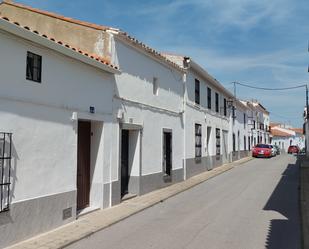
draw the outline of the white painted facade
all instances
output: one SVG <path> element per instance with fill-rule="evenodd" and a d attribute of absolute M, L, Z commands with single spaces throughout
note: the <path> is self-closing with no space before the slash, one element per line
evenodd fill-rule
<path fill-rule="evenodd" d="M 272 144 L 274 145 L 278 145 L 282 152 L 288 152 L 288 147 L 291 145 L 295 145 L 299 147 L 300 149 L 305 148 L 305 135 L 302 134 L 293 130 L 292 129 L 291 131 L 292 127 L 284 125 L 285 124 L 278 124 L 280 125 L 273 126 L 271 127 L 272 137 Z"/>
<path fill-rule="evenodd" d="M 0 247 L 2 247 L 35 234 L 46 231 L 75 219 L 76 213 L 77 136 L 77 129 L 78 119 L 89 120 L 92 125 L 92 140 L 91 169 L 93 176 L 91 180 L 90 202 L 92 206 L 103 208 L 103 168 L 110 168 L 111 164 L 109 147 L 112 149 L 111 128 L 114 124 L 112 113 L 112 97 L 115 90 L 115 79 L 114 74 L 92 66 L 62 54 L 43 45 L 12 34 L 1 29 L 0 34 L 0 44 L 1 62 L 0 73 L 1 77 L 0 110 L 1 132 L 13 132 L 12 154 L 10 212 L 0 213 L 1 224 L 0 229 Z M 42 83 L 32 81 L 26 80 L 26 68 L 27 50 L 42 56 Z M 70 218 L 62 220 L 62 211 L 67 208 L 72 208 L 72 214 Z M 89 115 L 89 106 L 95 106 L 96 113 Z M 28 32 L 29 38 L 37 36 Z M 14 24 L 4 23 L 15 29 Z M 4 21 L 1 21 L 1 28 Z"/>
<path fill-rule="evenodd" d="M 77 217 L 76 211 L 77 199 L 78 121 L 82 120 L 91 122 L 90 181 L 90 195 L 89 206 L 84 211 L 100 208 L 106 208 L 119 203 L 124 196 L 122 188 L 123 162 L 124 147 L 127 146 L 128 188 L 125 194 L 140 195 L 185 179 L 202 172 L 243 157 L 248 149 L 248 139 L 250 135 L 248 107 L 239 101 L 233 102 L 233 95 L 194 61 L 184 63 L 184 56 L 175 60 L 175 65 L 163 59 L 157 54 L 146 49 L 135 42 L 131 42 L 115 31 L 109 33 L 110 47 L 108 51 L 113 63 L 121 68 L 121 72 L 86 56 L 33 33 L 0 20 L 0 24 L 9 26 L 0 32 L 1 89 L 0 98 L 0 130 L 13 133 L 12 189 L 11 210 L 0 214 L 0 247 L 48 230 L 73 220 Z M 27 50 L 42 56 L 42 84 L 26 80 L 26 64 Z M 166 134 L 171 137 L 170 159 L 171 172 L 166 171 Z M 201 153 L 197 156 L 196 124 L 200 125 Z M 63 210 L 70 208 L 73 214 L 67 219 L 63 219 Z M 237 156 L 233 155 L 233 131 L 236 135 Z M 95 44 L 99 54 L 104 56 L 104 44 Z M 268 121 L 259 111 L 255 111 L 256 120 Z M 199 83 L 199 104 L 196 100 L 196 79 Z M 236 117 L 233 122 L 232 104 L 236 105 Z M 124 133 L 128 133 L 128 144 L 124 146 Z M 211 89 L 211 101 L 208 100 L 208 88 Z M 94 107 L 96 113 L 89 113 L 90 107 Z M 218 106 L 216 109 L 216 94 L 218 94 Z"/>

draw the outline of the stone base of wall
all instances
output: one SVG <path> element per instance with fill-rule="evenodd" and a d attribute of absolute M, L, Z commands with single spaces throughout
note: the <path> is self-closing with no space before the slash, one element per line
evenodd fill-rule
<path fill-rule="evenodd" d="M 186 175 L 187 179 L 193 176 L 212 169 L 216 167 L 218 167 L 222 165 L 223 163 L 222 155 L 218 156 L 210 156 L 198 158 L 192 158 L 186 159 Z"/>
<path fill-rule="evenodd" d="M 140 176 L 142 177 L 136 176 L 130 176 L 129 183 L 129 193 L 131 194 L 142 195 L 153 191 L 176 183 L 184 180 L 184 172 L 182 168 L 180 169 L 176 169 L 172 170 L 171 176 L 165 175 L 163 172 L 146 175 Z M 121 181 L 115 181 L 111 183 L 112 189 L 110 190 L 110 184 L 104 184 L 104 208 L 109 206 L 109 200 L 110 192 L 112 196 L 111 201 L 112 206 L 121 203 Z"/>
<path fill-rule="evenodd" d="M 236 152 L 232 152 L 232 161 L 236 161 L 241 159 L 245 157 L 247 157 L 251 155 L 251 152 L 249 151 L 234 151 Z"/>
<path fill-rule="evenodd" d="M 73 221 L 76 219 L 76 191 L 69 192 L 36 198 L 14 203 L 11 206 L 9 211 L 0 213 L 0 248 L 6 247 L 10 245 L 32 237 L 41 233 L 43 233 L 60 226 Z"/>

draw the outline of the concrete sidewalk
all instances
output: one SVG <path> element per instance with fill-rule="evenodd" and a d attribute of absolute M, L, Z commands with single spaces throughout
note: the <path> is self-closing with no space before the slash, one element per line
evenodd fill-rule
<path fill-rule="evenodd" d="M 23 248 L 28 249 L 46 249 L 63 248 L 86 237 L 122 220 L 128 217 L 165 200 L 171 197 L 189 189 L 209 179 L 251 160 L 251 157 L 247 157 L 229 164 L 224 165 L 207 172 L 202 173 L 187 180 L 153 192 L 125 201 L 118 205 L 111 208 L 101 210 L 82 216 L 75 221 L 51 231 L 14 245 L 7 248 L 14 249 L 19 249 Z"/>

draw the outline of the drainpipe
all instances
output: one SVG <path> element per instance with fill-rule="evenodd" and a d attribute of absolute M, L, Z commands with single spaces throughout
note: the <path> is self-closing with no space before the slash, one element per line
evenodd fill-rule
<path fill-rule="evenodd" d="M 183 89 L 183 106 L 182 110 L 183 126 L 183 164 L 184 176 L 184 180 L 188 179 L 187 178 L 186 165 L 186 111 L 185 113 L 186 107 L 186 82 L 187 74 L 185 73 L 184 72 L 182 77 Z"/>

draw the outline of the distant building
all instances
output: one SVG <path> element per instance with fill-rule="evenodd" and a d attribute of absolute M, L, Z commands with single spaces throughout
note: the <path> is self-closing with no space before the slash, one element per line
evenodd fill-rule
<path fill-rule="evenodd" d="M 279 148 L 283 151 L 287 152 L 289 146 L 292 145 L 296 145 L 300 147 L 300 148 L 304 148 L 305 146 L 305 137 L 303 133 L 303 129 L 301 128 L 292 128 L 290 125 L 277 123 L 271 123 L 271 128 L 272 144 L 275 145 L 279 146 Z"/>

